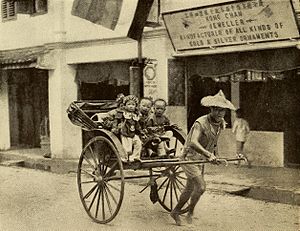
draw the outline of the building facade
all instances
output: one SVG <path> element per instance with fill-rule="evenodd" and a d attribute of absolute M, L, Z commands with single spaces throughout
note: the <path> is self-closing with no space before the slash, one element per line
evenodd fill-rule
<path fill-rule="evenodd" d="M 300 135 L 296 122 L 299 117 L 297 106 L 300 100 L 297 95 L 299 58 L 298 43 L 298 36 L 262 40 L 258 42 L 249 37 L 247 31 L 241 31 L 243 27 L 227 23 L 245 20 L 246 12 L 253 12 L 253 9 L 242 9 L 228 12 L 228 20 L 221 19 L 227 7 L 235 7 L 240 1 L 182 1 L 161 0 L 159 9 L 163 14 L 159 18 L 160 27 L 145 27 L 141 44 L 126 36 L 138 1 L 123 1 L 122 9 L 115 29 L 111 30 L 78 17 L 71 15 L 73 1 L 51 0 L 32 0 L 33 5 L 27 6 L 17 1 L 2 1 L 2 21 L 0 25 L 0 67 L 1 85 L 0 89 L 1 119 L 0 149 L 5 150 L 13 148 L 31 148 L 40 147 L 44 136 L 48 136 L 52 158 L 77 158 L 82 148 L 83 141 L 81 129 L 71 124 L 66 115 L 67 106 L 75 100 L 115 99 L 118 93 L 133 94 L 138 86 L 131 74 L 140 55 L 145 63 L 143 85 L 139 87 L 143 95 L 166 99 L 169 105 L 167 112 L 171 120 L 187 131 L 195 119 L 206 112 L 200 105 L 200 99 L 207 94 L 214 94 L 221 88 L 236 106 L 245 109 L 252 131 L 245 148 L 255 165 L 280 166 L 298 166 L 300 162 L 297 146 Z M 198 15 L 204 13 L 203 18 L 208 21 L 208 26 L 217 27 L 205 30 L 207 36 L 212 36 L 217 39 L 216 44 L 209 46 L 200 39 L 192 39 L 193 35 L 180 31 L 181 26 L 175 27 L 175 37 L 172 33 L 173 28 L 167 19 L 172 14 L 177 19 L 176 12 L 183 13 L 187 20 L 191 15 L 195 9 Z M 227 114 L 228 127 L 222 134 L 220 142 L 220 156 L 235 156 L 235 142 L 231 130 L 234 114 Z M 239 28 L 245 43 L 235 43 L 234 36 L 224 36 L 216 34 L 231 28 Z M 299 2 L 294 0 L 290 5 L 289 18 L 296 16 Z M 249 3 L 253 5 L 278 2 L 263 0 L 253 0 Z M 176 41 L 176 34 L 187 35 L 180 41 Z M 157 0 L 151 12 L 157 12 Z M 277 14 L 267 9 L 265 14 Z M 183 41 L 188 42 L 186 48 Z"/>

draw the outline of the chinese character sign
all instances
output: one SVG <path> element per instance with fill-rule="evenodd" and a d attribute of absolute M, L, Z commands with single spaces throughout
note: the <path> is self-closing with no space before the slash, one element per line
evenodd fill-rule
<path fill-rule="evenodd" d="M 184 50 L 200 48 L 221 46 L 260 42 L 295 38 L 299 37 L 299 33 L 296 21 L 290 0 L 251 0 L 247 1 L 221 4 L 173 12 L 169 12 L 163 13 L 163 18 L 167 29 L 175 50 Z"/>

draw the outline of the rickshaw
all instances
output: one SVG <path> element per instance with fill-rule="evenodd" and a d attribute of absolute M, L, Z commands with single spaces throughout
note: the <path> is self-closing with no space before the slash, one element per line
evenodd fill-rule
<path fill-rule="evenodd" d="M 208 162 L 203 160 L 191 161 L 183 161 L 178 158 L 185 142 L 186 134 L 176 126 L 165 126 L 165 131 L 172 131 L 173 136 L 168 141 L 171 150 L 167 157 L 163 159 L 144 158 L 139 162 L 123 162 L 120 157 L 125 155 L 120 139 L 113 133 L 109 130 L 102 126 L 101 122 L 94 120 L 96 114 L 105 113 L 116 108 L 116 103 L 111 101 L 75 101 L 70 104 L 67 110 L 68 117 L 73 124 L 81 127 L 84 131 L 88 133 L 90 138 L 83 148 L 79 159 L 77 173 L 77 182 L 80 199 L 86 212 L 91 219 L 98 223 L 105 224 L 111 222 L 117 215 L 120 209 L 124 197 L 125 181 L 132 179 L 149 178 L 148 184 L 139 192 L 144 192 L 149 186 L 151 190 L 150 198 L 153 203 L 157 202 L 166 210 L 170 212 L 177 203 L 180 195 L 186 183 L 186 177 L 180 166 L 186 164 L 203 164 Z M 231 159 L 219 158 L 217 162 L 226 164 L 230 161 L 243 160 L 239 158 Z M 129 170 L 145 170 L 140 174 L 126 174 Z M 188 202 L 181 212 L 182 214 L 188 211 Z"/>

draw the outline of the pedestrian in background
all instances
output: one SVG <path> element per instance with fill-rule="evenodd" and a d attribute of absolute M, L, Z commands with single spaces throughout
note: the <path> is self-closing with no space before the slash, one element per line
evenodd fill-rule
<path fill-rule="evenodd" d="M 236 118 L 233 125 L 232 130 L 232 131 L 235 135 L 236 143 L 236 153 L 237 157 L 241 158 L 243 157 L 247 160 L 248 166 L 249 167 L 251 167 L 251 164 L 248 159 L 244 152 L 244 146 L 250 132 L 250 128 L 248 123 L 246 119 L 244 118 L 244 114 L 242 110 L 243 109 L 237 109 L 236 112 Z M 239 160 L 238 162 L 238 166 L 240 166 L 241 162 Z"/>

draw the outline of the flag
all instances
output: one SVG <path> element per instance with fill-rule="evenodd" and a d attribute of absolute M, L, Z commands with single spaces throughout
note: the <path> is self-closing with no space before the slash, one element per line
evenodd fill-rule
<path fill-rule="evenodd" d="M 105 27 L 109 29 L 114 30 L 118 22 L 123 2 L 123 0 L 74 0 L 72 8 L 71 14 L 87 20 L 91 22 Z"/>
<path fill-rule="evenodd" d="M 114 30 L 118 24 L 119 19 L 122 8 L 123 5 L 123 0 L 74 0 L 71 13 L 73 15 L 82 18 L 91 22 L 105 27 L 109 29 Z M 128 20 L 129 26 L 127 33 L 127 37 L 137 40 L 141 38 L 144 28 L 154 0 L 125 0 L 124 4 L 136 4 L 135 10 L 132 14 L 128 12 L 129 17 L 125 20 Z M 123 7 L 124 13 L 127 13 L 126 8 Z M 123 17 L 125 15 L 122 13 Z"/>
<path fill-rule="evenodd" d="M 137 40 L 139 40 L 141 37 L 149 15 L 154 0 L 139 0 L 136 8 L 135 14 L 128 32 L 127 37 Z"/>

